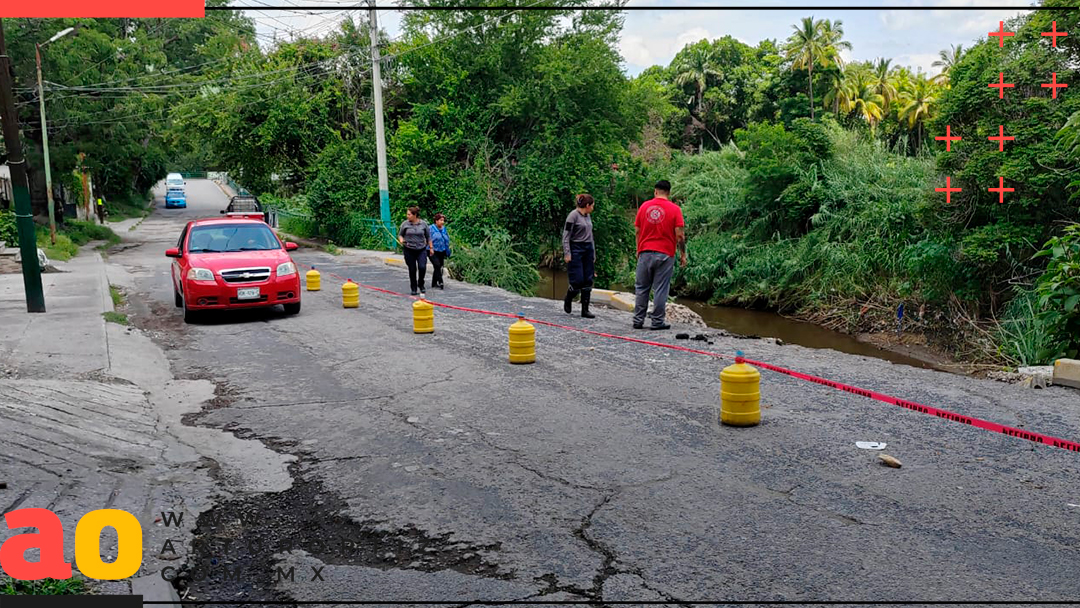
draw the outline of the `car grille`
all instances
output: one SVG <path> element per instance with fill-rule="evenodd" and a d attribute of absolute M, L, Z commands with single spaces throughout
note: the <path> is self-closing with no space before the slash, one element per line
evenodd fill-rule
<path fill-rule="evenodd" d="M 269 279 L 271 272 L 270 267 L 263 267 L 261 268 L 246 268 L 223 270 L 220 274 L 223 280 L 230 283 L 241 283 L 260 282 Z"/>

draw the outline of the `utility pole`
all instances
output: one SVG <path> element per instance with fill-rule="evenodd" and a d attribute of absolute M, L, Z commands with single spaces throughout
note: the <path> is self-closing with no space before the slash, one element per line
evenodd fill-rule
<path fill-rule="evenodd" d="M 0 117 L 10 170 L 21 253 L 24 284 L 28 312 L 46 312 L 37 249 L 35 228 L 33 223 L 30 197 L 26 172 L 26 163 L 22 151 L 13 92 L 12 71 L 12 63 L 6 49 L 3 28 L 3 19 L 0 19 Z"/>
<path fill-rule="evenodd" d="M 51 243 L 55 246 L 56 238 L 55 205 L 54 201 L 51 176 L 51 168 L 49 154 L 48 134 L 46 120 L 42 73 L 41 47 L 51 43 L 72 32 L 76 28 L 66 28 L 52 37 L 45 43 L 35 45 L 36 50 L 37 73 L 39 93 L 40 117 L 41 122 L 47 195 Z"/>
<path fill-rule="evenodd" d="M 384 124 L 380 58 L 378 44 L 377 12 L 375 8 L 375 0 L 369 0 L 370 27 L 371 47 L 373 71 L 373 93 L 375 108 L 375 116 L 378 172 L 381 220 L 385 229 L 391 235 L 396 234 L 391 223 L 386 154 L 385 129 Z"/>

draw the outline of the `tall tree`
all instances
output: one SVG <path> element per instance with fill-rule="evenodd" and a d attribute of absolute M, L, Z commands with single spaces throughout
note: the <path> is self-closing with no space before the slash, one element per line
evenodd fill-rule
<path fill-rule="evenodd" d="M 814 118 L 813 71 L 815 65 L 822 67 L 834 64 L 842 68 L 843 62 L 839 52 L 842 49 L 852 49 L 851 44 L 843 39 L 842 21 L 831 22 L 827 20 L 816 20 L 812 17 L 805 17 L 799 25 L 792 25 L 793 33 L 789 38 L 784 48 L 786 58 L 792 62 L 793 69 L 806 69 L 808 73 L 808 82 L 811 119 Z"/>
<path fill-rule="evenodd" d="M 688 47 L 684 53 L 680 53 L 676 63 L 673 67 L 675 71 L 675 83 L 680 86 L 689 84 L 693 85 L 695 91 L 694 102 L 694 118 L 701 123 L 701 129 L 706 128 L 703 113 L 703 99 L 709 76 L 721 76 L 715 65 L 715 58 L 710 42 L 703 40 L 698 43 Z M 699 134 L 699 153 L 704 150 L 703 135 Z"/>
<path fill-rule="evenodd" d="M 880 58 L 873 64 L 874 76 L 874 89 L 882 98 L 884 102 L 883 111 L 887 114 L 892 103 L 896 100 L 897 93 L 893 71 L 891 67 L 891 59 Z"/>
<path fill-rule="evenodd" d="M 964 51 L 962 43 L 955 45 L 951 45 L 949 49 L 939 51 L 939 59 L 934 61 L 931 65 L 932 67 L 941 68 L 941 72 L 933 78 L 939 82 L 944 83 L 948 83 L 949 79 L 949 72 L 957 65 L 964 55 Z"/>
<path fill-rule="evenodd" d="M 923 144 L 925 123 L 933 117 L 936 110 L 938 101 L 936 88 L 931 80 L 927 79 L 924 74 L 920 73 L 910 86 L 902 91 L 900 97 L 901 108 L 899 112 L 899 119 L 907 124 L 909 129 L 917 129 L 917 144 L 920 149 Z"/>

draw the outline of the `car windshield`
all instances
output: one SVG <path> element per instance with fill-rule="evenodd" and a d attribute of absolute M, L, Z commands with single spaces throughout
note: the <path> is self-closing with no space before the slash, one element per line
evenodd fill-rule
<path fill-rule="evenodd" d="M 280 249 L 281 245 L 269 228 L 263 225 L 219 225 L 195 227 L 192 231 L 189 241 L 189 253 L 213 253 L 269 250 Z"/>

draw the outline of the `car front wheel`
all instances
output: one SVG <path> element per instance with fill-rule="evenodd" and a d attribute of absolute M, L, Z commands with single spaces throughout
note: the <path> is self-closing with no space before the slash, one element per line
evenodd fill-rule
<path fill-rule="evenodd" d="M 294 303 L 284 304 L 283 306 L 285 314 L 290 315 L 294 315 L 299 313 L 301 309 L 301 303 L 299 302 Z"/>
<path fill-rule="evenodd" d="M 176 307 L 183 307 L 183 300 L 179 292 L 174 289 L 174 303 Z"/>
<path fill-rule="evenodd" d="M 201 315 L 199 311 L 193 310 L 186 306 L 184 306 L 184 321 L 189 324 L 197 322 Z"/>

